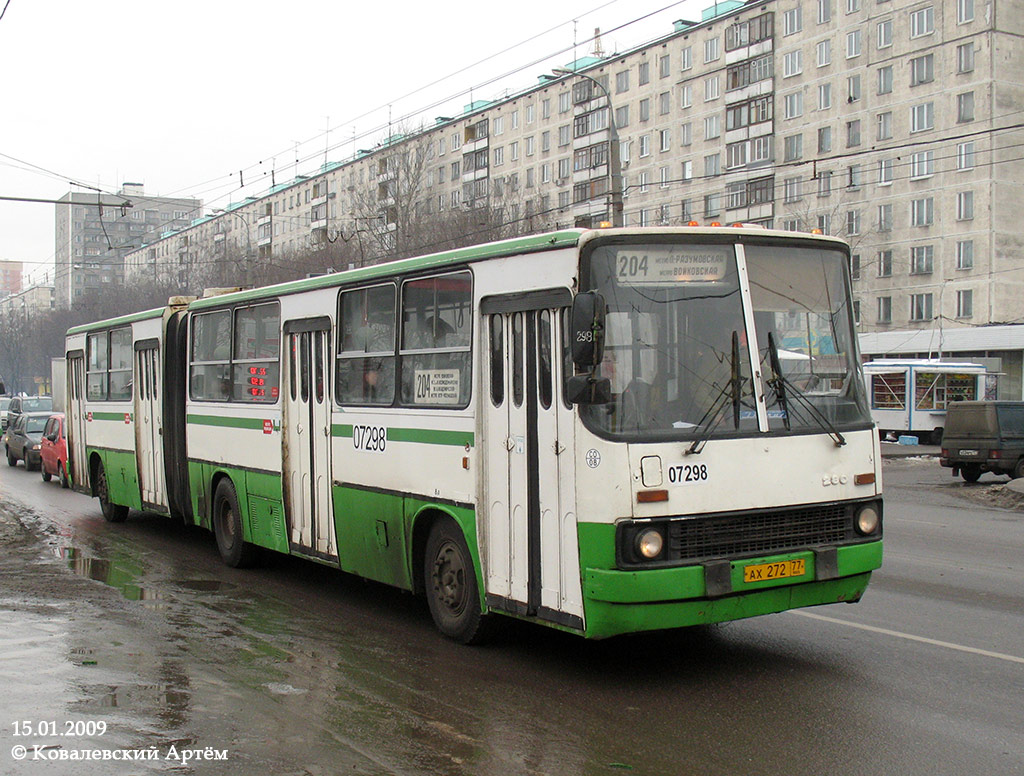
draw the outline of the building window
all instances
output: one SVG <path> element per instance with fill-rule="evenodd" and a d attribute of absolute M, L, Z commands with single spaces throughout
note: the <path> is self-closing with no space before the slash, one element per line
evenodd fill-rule
<path fill-rule="evenodd" d="M 933 245 L 911 246 L 911 261 L 910 274 L 930 274 L 933 270 Z"/>
<path fill-rule="evenodd" d="M 648 191 L 649 179 L 648 173 L 645 171 L 639 173 L 638 188 L 638 193 L 645 193 Z"/>
<path fill-rule="evenodd" d="M 832 179 L 832 171 L 818 171 L 818 197 L 826 197 L 830 196 L 832 189 L 831 183 Z"/>
<path fill-rule="evenodd" d="M 650 155 L 650 134 L 646 134 L 639 137 L 639 157 L 644 158 Z"/>
<path fill-rule="evenodd" d="M 860 131 L 861 123 L 860 119 L 847 122 L 847 147 L 853 147 L 859 145 L 861 141 L 861 133 Z"/>
<path fill-rule="evenodd" d="M 680 52 L 681 71 L 685 71 L 692 68 L 692 46 L 685 46 Z"/>
<path fill-rule="evenodd" d="M 671 101 L 670 97 L 671 93 L 669 92 L 664 92 L 659 95 L 659 115 L 665 115 L 669 114 Z"/>
<path fill-rule="evenodd" d="M 861 79 L 860 75 L 848 76 L 848 102 L 852 103 L 861 99 Z"/>
<path fill-rule="evenodd" d="M 785 37 L 802 31 L 802 8 L 798 6 L 784 12 L 783 17 L 783 33 Z"/>
<path fill-rule="evenodd" d="M 877 218 L 878 232 L 888 232 L 892 230 L 893 226 L 893 206 L 891 202 L 878 205 Z"/>
<path fill-rule="evenodd" d="M 704 157 L 704 177 L 710 177 L 719 175 L 721 171 L 720 164 L 720 154 L 716 153 Z"/>
<path fill-rule="evenodd" d="M 704 211 L 705 217 L 712 217 L 718 215 L 721 211 L 721 194 L 707 194 L 704 198 Z"/>
<path fill-rule="evenodd" d="M 893 69 L 891 65 L 882 67 L 878 69 L 878 95 L 892 93 L 893 87 Z"/>
<path fill-rule="evenodd" d="M 847 34 L 846 58 L 848 59 L 858 57 L 861 53 L 861 29 L 856 29 Z"/>
<path fill-rule="evenodd" d="M 934 173 L 934 151 L 922 151 L 913 154 L 911 158 L 911 163 L 910 178 L 913 180 L 931 177 Z"/>
<path fill-rule="evenodd" d="M 819 154 L 829 153 L 832 149 L 832 128 L 827 126 L 825 127 L 820 127 L 817 132 L 817 145 Z"/>
<path fill-rule="evenodd" d="M 628 91 L 629 87 L 630 73 L 629 69 L 616 74 L 616 93 L 622 93 Z"/>
<path fill-rule="evenodd" d="M 802 158 L 802 134 L 796 134 L 784 137 L 784 161 L 794 161 Z"/>
<path fill-rule="evenodd" d="M 957 95 L 957 119 L 958 123 L 964 123 L 973 121 L 975 117 L 974 100 L 974 91 L 963 93 Z"/>
<path fill-rule="evenodd" d="M 823 67 L 831 64 L 832 59 L 831 48 L 831 40 L 827 39 L 818 43 L 816 47 L 816 62 L 818 67 Z"/>
<path fill-rule="evenodd" d="M 911 205 L 911 225 L 921 227 L 932 226 L 934 219 L 934 200 L 931 196 L 912 200 Z"/>
<path fill-rule="evenodd" d="M 720 116 L 717 114 L 704 118 L 704 134 L 706 140 L 716 138 L 720 136 Z"/>
<path fill-rule="evenodd" d="M 934 54 L 923 55 L 910 60 L 910 64 L 911 78 L 910 83 L 911 87 L 930 82 L 934 80 Z"/>
<path fill-rule="evenodd" d="M 796 92 L 785 95 L 784 100 L 784 113 L 786 119 L 796 118 L 802 115 L 803 111 L 802 98 L 802 92 Z"/>
<path fill-rule="evenodd" d="M 831 108 L 832 104 L 832 97 L 831 84 L 820 84 L 818 88 L 819 106 L 819 110 L 825 110 Z"/>
<path fill-rule="evenodd" d="M 974 141 L 968 141 L 957 145 L 956 170 L 969 170 L 974 168 L 975 145 Z"/>
<path fill-rule="evenodd" d="M 665 78 L 671 76 L 671 55 L 666 54 L 659 57 L 659 78 Z"/>
<path fill-rule="evenodd" d="M 911 299 L 910 320 L 915 321 L 924 321 L 931 320 L 933 316 L 932 311 L 932 293 L 912 294 Z"/>
<path fill-rule="evenodd" d="M 854 13 L 860 10 L 860 0 L 847 0 L 847 9 L 846 13 L 849 14 Z"/>
<path fill-rule="evenodd" d="M 822 214 L 817 216 L 817 227 L 821 232 L 822 234 L 829 235 L 831 234 L 831 214 Z"/>
<path fill-rule="evenodd" d="M 957 73 L 967 73 L 972 72 L 975 68 L 975 50 L 973 42 L 970 42 L 957 46 Z"/>
<path fill-rule="evenodd" d="M 736 143 L 728 144 L 726 148 L 727 160 L 727 169 L 733 169 L 745 166 L 747 162 L 747 150 L 748 146 L 747 141 L 741 141 Z"/>
<path fill-rule="evenodd" d="M 689 146 L 692 142 L 692 125 L 689 121 L 680 125 L 680 144 L 683 146 Z"/>
<path fill-rule="evenodd" d="M 974 244 L 973 240 L 962 240 L 957 242 L 956 247 L 956 270 L 968 270 L 973 268 L 974 264 Z"/>
<path fill-rule="evenodd" d="M 877 140 L 884 140 L 893 138 L 892 117 L 892 112 L 885 112 L 877 115 Z"/>
<path fill-rule="evenodd" d="M 847 188 L 852 190 L 853 189 L 859 189 L 862 183 L 861 166 L 860 164 L 854 164 L 847 167 Z"/>
<path fill-rule="evenodd" d="M 973 191 L 962 191 L 957 193 L 956 205 L 957 219 L 961 221 L 966 220 L 972 220 L 974 217 L 974 204 Z"/>
<path fill-rule="evenodd" d="M 681 163 L 681 180 L 685 182 L 693 179 L 693 164 L 692 160 L 688 160 Z"/>
<path fill-rule="evenodd" d="M 956 297 L 956 318 L 968 318 L 973 316 L 973 290 L 958 290 Z"/>
<path fill-rule="evenodd" d="M 638 64 L 638 85 L 644 85 L 650 82 L 650 73 L 649 62 L 643 61 Z"/>
<path fill-rule="evenodd" d="M 974 0 L 957 0 L 957 24 L 963 24 L 973 21 L 974 17 Z"/>
<path fill-rule="evenodd" d="M 784 202 L 791 203 L 799 201 L 802 197 L 802 180 L 798 177 L 784 179 L 783 183 L 784 193 Z"/>
<path fill-rule="evenodd" d="M 817 20 L 818 24 L 826 24 L 831 20 L 832 14 L 832 4 L 833 0 L 818 0 L 818 7 Z"/>
<path fill-rule="evenodd" d="M 934 129 L 934 107 L 932 102 L 928 102 L 917 105 L 911 107 L 911 132 L 917 132 Z"/>
<path fill-rule="evenodd" d="M 802 73 L 802 53 L 799 49 L 785 54 L 783 58 L 783 77 L 791 77 Z"/>
<path fill-rule="evenodd" d="M 719 41 L 718 37 L 714 37 L 705 41 L 704 48 L 704 62 L 709 63 L 720 58 Z"/>
<path fill-rule="evenodd" d="M 891 297 L 877 297 L 877 323 L 891 323 L 892 319 L 892 312 Z"/>
<path fill-rule="evenodd" d="M 639 122 L 645 122 L 650 120 L 650 98 L 646 98 L 639 101 Z"/>
<path fill-rule="evenodd" d="M 664 129 L 659 131 L 659 150 L 662 152 L 666 152 L 670 150 L 671 129 Z"/>
<path fill-rule="evenodd" d="M 720 88 L 719 77 L 716 75 L 705 80 L 704 84 L 705 90 L 705 101 L 710 101 L 716 99 L 720 96 Z"/>
<path fill-rule="evenodd" d="M 889 159 L 879 159 L 879 186 L 885 186 L 892 185 L 893 179 L 893 160 Z"/>
<path fill-rule="evenodd" d="M 887 249 L 878 252 L 878 277 L 881 278 L 892 277 L 892 255 L 893 253 L 891 249 Z"/>
<path fill-rule="evenodd" d="M 859 210 L 847 210 L 846 227 L 846 233 L 850 236 L 855 236 L 860 234 L 861 230 L 861 215 Z M 857 278 L 859 278 L 859 255 L 857 265 L 858 269 Z"/>
<path fill-rule="evenodd" d="M 893 39 L 893 23 L 891 19 L 879 21 L 877 28 L 877 46 L 879 49 L 886 48 L 892 45 Z"/>
<path fill-rule="evenodd" d="M 912 39 L 932 34 L 934 31 L 934 14 L 933 7 L 930 6 L 911 13 L 910 17 L 911 27 L 910 36 Z"/>
<path fill-rule="evenodd" d="M 689 108 L 692 104 L 692 85 L 687 84 L 680 88 L 680 108 L 683 109 Z"/>

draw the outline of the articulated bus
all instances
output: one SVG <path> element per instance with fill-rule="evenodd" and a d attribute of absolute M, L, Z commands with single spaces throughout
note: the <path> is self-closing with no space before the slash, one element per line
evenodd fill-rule
<path fill-rule="evenodd" d="M 67 337 L 69 438 L 75 487 L 99 498 L 106 519 L 121 522 L 131 509 L 159 512 L 210 529 L 225 563 L 246 567 L 264 550 L 288 553 L 424 595 L 439 631 L 462 643 L 478 641 L 497 614 L 531 620 L 592 638 L 726 621 L 812 605 L 859 601 L 882 557 L 881 461 L 854 335 L 847 245 L 838 239 L 740 226 L 559 231 L 367 267 L 269 287 L 172 300 L 168 307 L 73 328 Z"/>

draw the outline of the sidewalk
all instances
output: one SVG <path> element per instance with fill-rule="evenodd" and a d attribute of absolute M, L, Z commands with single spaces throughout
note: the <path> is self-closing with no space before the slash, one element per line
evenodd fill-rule
<path fill-rule="evenodd" d="M 881 442 L 881 453 L 883 458 L 902 458 L 922 456 L 929 456 L 938 457 L 940 453 L 940 447 L 927 445 L 903 445 L 895 443 L 885 442 Z"/>

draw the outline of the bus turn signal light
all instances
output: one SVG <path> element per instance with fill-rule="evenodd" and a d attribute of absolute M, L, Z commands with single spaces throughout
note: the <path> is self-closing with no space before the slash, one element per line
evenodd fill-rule
<path fill-rule="evenodd" d="M 855 485 L 865 485 L 874 484 L 876 479 L 874 471 L 869 473 L 857 474 L 854 479 Z"/>
<path fill-rule="evenodd" d="M 657 490 L 653 490 L 637 491 L 637 499 L 638 503 L 644 503 L 663 502 L 668 501 L 668 491 L 664 489 Z"/>

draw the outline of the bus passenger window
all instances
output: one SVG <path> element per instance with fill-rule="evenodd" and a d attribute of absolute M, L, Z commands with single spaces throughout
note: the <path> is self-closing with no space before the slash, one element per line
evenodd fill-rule
<path fill-rule="evenodd" d="M 490 323 L 490 362 L 491 396 L 492 402 L 497 408 L 502 405 L 504 398 L 504 366 L 503 315 L 499 313 L 491 316 Z"/>
<path fill-rule="evenodd" d="M 550 310 L 542 310 L 537 313 L 538 322 L 537 333 L 538 359 L 538 394 L 541 407 L 546 410 L 550 408 L 552 403 L 551 320 Z"/>
<path fill-rule="evenodd" d="M 521 407 L 524 399 L 524 371 L 523 312 L 515 312 L 512 317 L 511 329 L 512 337 L 512 399 L 515 407 Z"/>
<path fill-rule="evenodd" d="M 342 292 L 339 301 L 339 343 L 336 362 L 335 379 L 336 402 L 342 404 L 392 405 L 395 395 L 395 311 L 397 290 L 395 284 L 388 283 L 368 288 Z"/>
<path fill-rule="evenodd" d="M 401 384 L 401 403 L 408 406 L 465 407 L 469 402 L 472 384 L 471 373 L 472 313 L 472 277 L 468 270 L 431 277 L 409 280 L 402 285 Z"/>

